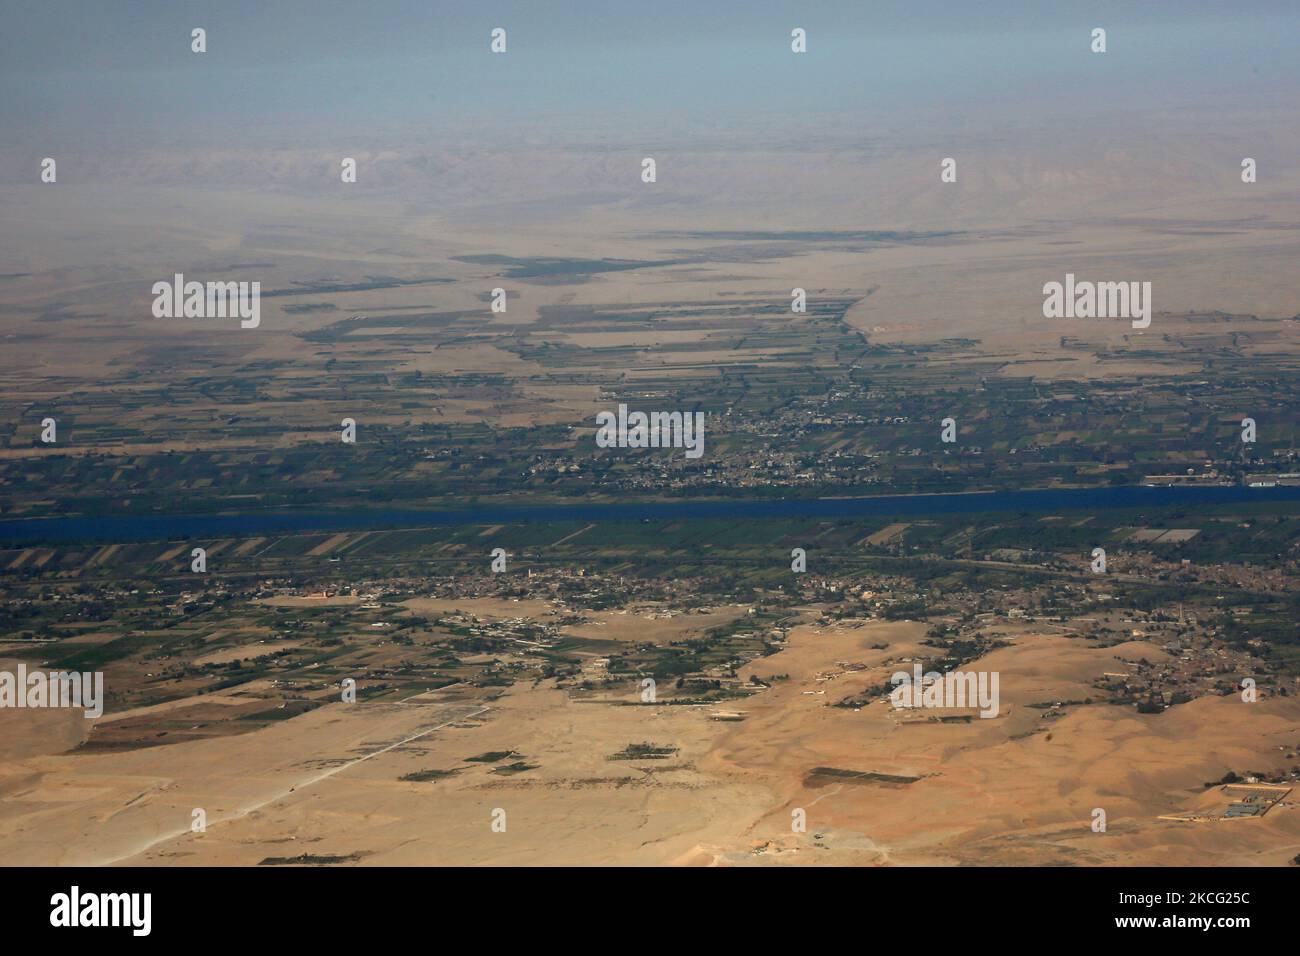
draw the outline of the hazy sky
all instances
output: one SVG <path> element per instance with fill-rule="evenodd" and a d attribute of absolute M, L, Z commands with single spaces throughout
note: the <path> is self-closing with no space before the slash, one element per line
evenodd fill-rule
<path fill-rule="evenodd" d="M 0 0 L 0 134 L 11 141 L 33 132 L 64 144 L 79 136 L 116 131 L 149 140 L 207 136 L 232 145 L 239 134 L 407 128 L 452 140 L 506 125 L 545 127 L 562 139 L 567 127 L 626 131 L 667 119 L 703 129 L 761 118 L 770 125 L 824 111 L 905 117 L 915 110 L 1071 116 L 1103 114 L 1110 109 L 1212 105 L 1236 108 L 1294 105 L 1300 83 L 1295 48 L 1300 7 L 1296 2 L 1089 2 L 938 0 L 819 2 L 660 0 L 445 2 L 434 0 L 47 0 Z M 489 53 L 489 32 L 498 25 L 508 30 L 508 54 Z M 1092 27 L 1107 28 L 1109 51 L 1103 56 L 1088 51 Z M 190 53 L 190 30 L 198 25 L 208 30 L 208 53 Z M 790 53 L 790 29 L 808 30 L 808 54 Z"/>

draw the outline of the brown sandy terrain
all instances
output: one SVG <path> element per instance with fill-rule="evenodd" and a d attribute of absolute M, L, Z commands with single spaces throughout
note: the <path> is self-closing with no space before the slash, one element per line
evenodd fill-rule
<path fill-rule="evenodd" d="M 725 311 L 777 324 L 797 342 L 810 323 L 788 311 L 790 288 L 849 302 L 843 321 L 877 346 L 974 339 L 951 363 L 989 363 L 992 375 L 1075 380 L 1195 373 L 1177 343 L 1229 343 L 1243 355 L 1295 354 L 1300 345 L 1295 265 L 1300 248 L 1300 172 L 1277 161 L 1249 186 L 1236 175 L 1242 148 L 1264 157 L 1300 155 L 1292 115 L 1222 117 L 1210 149 L 1201 127 L 1117 122 L 1105 133 L 1045 128 L 964 132 L 953 143 L 918 142 L 875 131 L 848 142 L 674 148 L 660 156 L 663 178 L 655 192 L 625 187 L 640 156 L 596 146 L 378 150 L 362 157 L 373 190 L 350 200 L 302 186 L 305 168 L 334 175 L 333 160 L 291 149 L 234 152 L 60 155 L 82 183 L 0 183 L 2 260 L 0 386 L 15 431 L 0 457 L 18 462 L 44 454 L 35 410 L 57 401 L 63 417 L 58 451 L 117 457 L 242 446 L 222 425 L 231 407 L 199 385 L 238 378 L 254 389 L 239 413 L 264 425 L 264 451 L 332 441 L 358 401 L 333 390 L 300 401 L 302 389 L 334 387 L 330 362 L 377 375 L 427 375 L 438 400 L 372 412 L 359 426 L 588 424 L 606 404 L 600 382 L 695 378 L 800 361 L 759 343 L 727 345 Z M 1134 658 L 1162 659 L 1164 651 L 1140 641 L 1105 648 L 1040 627 L 1004 627 L 1006 646 L 967 666 L 1002 675 L 998 717 L 943 723 L 876 699 L 859 708 L 834 706 L 922 656 L 925 624 L 855 622 L 794 627 L 783 649 L 739 669 L 771 685 L 726 707 L 642 704 L 624 688 L 583 701 L 545 680 L 488 688 L 457 684 L 399 700 L 328 704 L 254 729 L 142 746 L 156 719 L 197 727 L 222 712 L 256 711 L 267 681 L 214 693 L 128 707 L 90 722 L 74 711 L 0 710 L 0 849 L 7 864 L 258 864 L 273 857 L 360 864 L 1283 864 L 1300 852 L 1300 811 L 1294 798 L 1260 819 L 1200 824 L 1158 819 L 1206 801 L 1205 783 L 1232 769 L 1271 766 L 1300 743 L 1300 697 L 1204 697 L 1151 716 L 1099 702 L 1092 680 Z M 152 319 L 149 287 L 178 271 L 192 278 L 261 280 L 266 297 L 258 330 L 212 320 Z M 1123 321 L 1043 319 L 1041 286 L 1064 276 L 1152 281 L 1156 316 L 1144 332 Z M 583 614 L 563 635 L 622 644 L 681 641 L 742 616 L 739 606 L 668 616 L 649 605 Z M 553 623 L 565 613 L 547 600 L 420 598 L 382 612 L 392 619 L 466 612 L 485 620 Z M 465 255 L 671 261 L 628 271 L 518 276 Z M 248 634 L 197 657 L 224 665 L 299 646 Z M 275 609 L 347 608 L 360 596 L 265 598 Z M 961 158 L 959 183 L 939 186 L 935 159 L 951 150 Z M 310 553 L 322 561 L 349 548 L 350 535 L 321 535 Z M 328 287 L 377 275 L 419 283 L 339 292 Z M 39 569 L 55 551 L 29 547 L 6 570 Z M 861 230 L 943 233 L 927 239 L 852 238 Z M 609 759 L 640 742 L 668 749 L 660 758 Z M 507 314 L 492 314 L 483 295 L 498 284 L 509 292 Z M 407 651 L 389 644 L 366 662 L 396 668 Z M 78 748 L 90 733 L 122 742 L 121 749 Z M 110 565 L 114 551 L 92 547 L 86 568 Z M 130 686 L 129 664 L 111 663 L 107 679 Z M 187 561 L 182 545 L 161 549 L 160 564 Z M 572 357 L 552 366 L 535 358 L 543 346 Z M 1091 832 L 1093 808 L 1107 811 L 1107 832 Z M 635 310 L 653 313 L 642 328 L 623 327 Z M 185 402 L 156 396 L 161 385 L 185 390 Z M 793 810 L 806 811 L 807 832 L 791 832 Z M 195 808 L 206 811 L 207 832 L 190 830 Z M 494 809 L 506 811 L 506 832 L 490 829 Z M 867 539 L 884 545 L 898 533 L 892 525 Z M 114 436 L 87 443 L 78 425 Z M 147 397 L 120 417 L 124 397 Z"/>
<path fill-rule="evenodd" d="M 1192 805 L 1227 767 L 1267 764 L 1281 745 L 1295 746 L 1300 702 L 1278 697 L 1249 706 L 1234 698 L 1205 698 L 1150 717 L 1110 705 L 1068 706 L 1053 720 L 1028 704 L 1083 699 L 1094 692 L 1089 682 L 1124 659 L 1161 653 L 1140 641 L 1104 649 L 1064 637 L 1025 633 L 969 667 L 1001 672 L 1001 713 L 994 719 L 942 724 L 877 701 L 857 710 L 828 705 L 881 680 L 922 649 L 923 625 L 870 623 L 793 629 L 786 648 L 743 668 L 740 676 L 790 674 L 735 707 L 743 722 L 710 721 L 715 708 L 607 703 L 582 703 L 547 685 L 516 685 L 490 704 L 461 687 L 401 703 L 330 705 L 250 734 L 102 755 L 56 755 L 59 741 L 46 737 L 46 756 L 11 756 L 0 772 L 0 840 L 13 862 L 254 864 L 270 857 L 338 857 L 362 863 L 547 864 L 954 864 L 966 862 L 1021 864 L 1280 864 L 1300 850 L 1300 815 L 1293 800 L 1258 820 L 1195 824 L 1160 821 L 1157 816 Z M 818 767 L 920 778 L 912 783 L 828 779 L 811 774 Z M 639 741 L 676 750 L 664 759 L 610 760 L 610 756 Z M 207 833 L 190 833 L 190 813 L 197 806 L 207 811 Z M 433 770 L 455 773 L 425 782 L 400 780 L 403 775 Z M 1108 832 L 1089 829 L 1095 806 L 1108 812 Z M 807 833 L 791 833 L 791 810 L 807 813 Z M 506 833 L 489 828 L 496 808 L 507 811 Z M 495 752 L 510 755 L 480 763 L 467 758 Z"/>

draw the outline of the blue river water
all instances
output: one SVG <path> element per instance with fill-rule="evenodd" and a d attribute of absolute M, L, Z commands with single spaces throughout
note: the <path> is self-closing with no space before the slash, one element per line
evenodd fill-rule
<path fill-rule="evenodd" d="M 1120 487 L 832 498 L 740 499 L 549 505 L 518 507 L 492 505 L 461 510 L 374 510 L 279 512 L 259 511 L 223 514 L 166 515 L 68 516 L 0 520 L 0 543 L 13 544 L 179 540 L 260 535 L 282 532 L 332 532 L 484 524 L 702 519 L 833 518 L 909 516 L 988 512 L 1054 513 L 1061 511 L 1105 511 L 1119 509 L 1195 508 L 1204 505 L 1300 501 L 1300 486 L 1265 487 Z"/>

